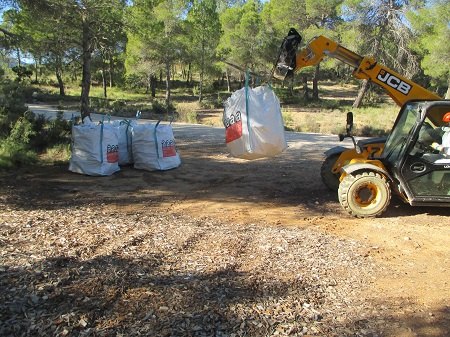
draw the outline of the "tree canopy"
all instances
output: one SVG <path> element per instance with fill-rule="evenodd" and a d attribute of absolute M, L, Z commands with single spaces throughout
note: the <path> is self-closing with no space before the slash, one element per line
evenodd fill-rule
<path fill-rule="evenodd" d="M 228 77 L 235 69 L 229 67 L 230 63 L 257 73 L 266 74 L 270 72 L 282 40 L 291 27 L 297 28 L 305 42 L 317 35 L 326 35 L 361 55 L 373 55 L 381 62 L 442 95 L 447 94 L 450 81 L 450 46 L 447 42 L 450 36 L 449 18 L 450 6 L 446 0 L 413 1 L 389 0 L 370 1 L 366 0 L 272 0 L 268 1 L 248 0 L 70 0 L 1 0 L 0 7 L 3 11 L 3 19 L 0 28 L 0 38 L 3 54 L 15 60 L 15 65 L 22 66 L 23 60 L 33 60 L 34 81 L 39 81 L 39 74 L 45 72 L 54 74 L 63 96 L 66 81 L 79 79 L 81 88 L 80 105 L 83 117 L 90 113 L 89 92 L 93 78 L 101 77 L 105 97 L 108 79 L 110 85 L 124 85 L 133 81 L 135 86 L 144 86 L 154 94 L 157 79 L 164 79 L 166 105 L 170 107 L 171 83 L 180 73 L 188 85 L 198 85 L 198 100 L 202 100 L 203 88 L 224 74 Z M 339 66 L 333 60 L 305 74 L 316 80 L 321 72 L 339 74 Z M 4 61 L 2 67 L 8 66 Z"/>

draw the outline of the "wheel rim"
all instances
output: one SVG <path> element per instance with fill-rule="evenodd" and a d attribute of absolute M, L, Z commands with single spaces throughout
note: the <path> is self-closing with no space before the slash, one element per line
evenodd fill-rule
<path fill-rule="evenodd" d="M 391 197 L 391 191 L 389 183 L 386 180 L 384 176 L 376 172 L 369 171 L 367 172 L 363 172 L 353 175 L 348 175 L 344 177 L 340 184 L 338 194 L 341 205 L 351 214 L 358 217 L 371 217 L 379 215 L 384 212 L 389 204 Z"/>
<path fill-rule="evenodd" d="M 375 184 L 371 183 L 368 183 L 361 186 L 355 191 L 354 200 L 360 207 L 366 207 L 372 204 L 376 204 L 379 200 L 380 199 L 376 197 L 380 194 L 378 192 L 378 188 Z"/>

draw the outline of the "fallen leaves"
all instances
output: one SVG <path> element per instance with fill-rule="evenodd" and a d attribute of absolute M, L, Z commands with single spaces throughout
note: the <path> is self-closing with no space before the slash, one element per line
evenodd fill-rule
<path fill-rule="evenodd" d="M 0 271 L 0 335 L 105 336 L 133 335 L 176 336 L 339 336 L 358 318 L 362 304 L 357 291 L 368 282 L 373 265 L 358 252 L 362 250 L 357 243 L 328 236 L 313 230 L 220 222 L 210 218 L 196 219 L 185 216 L 143 211 L 135 215 L 108 211 L 108 207 L 95 205 L 83 208 L 67 205 L 48 210 L 34 209 L 30 210 L 10 209 L 0 215 L 2 226 L 0 256 L 2 260 Z M 371 332 L 369 321 L 361 329 Z"/>

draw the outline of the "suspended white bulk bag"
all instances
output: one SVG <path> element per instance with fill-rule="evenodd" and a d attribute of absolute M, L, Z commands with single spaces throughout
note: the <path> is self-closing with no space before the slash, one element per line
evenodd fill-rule
<path fill-rule="evenodd" d="M 225 133 L 226 143 L 228 149 L 233 157 L 248 159 L 255 159 L 275 156 L 283 152 L 287 147 L 281 110 L 279 101 L 272 89 L 268 86 L 260 86 L 253 89 L 247 86 L 231 94 L 232 95 L 225 103 L 223 122 L 226 129 Z"/>
<path fill-rule="evenodd" d="M 176 148 L 172 127 L 171 125 L 161 125 L 159 122 L 155 124 L 140 124 L 133 127 L 132 132 L 132 145 L 134 161 L 134 167 L 137 169 L 150 170 L 148 171 L 159 170 L 167 170 L 175 168 L 181 164 L 181 160 Z"/>
<path fill-rule="evenodd" d="M 72 126 L 72 146 L 69 170 L 77 173 L 95 176 L 104 176 L 111 175 L 120 170 L 118 163 L 119 159 L 119 146 L 118 142 L 117 129 L 109 123 L 102 123 L 98 124 L 90 123 L 83 124 Z"/>

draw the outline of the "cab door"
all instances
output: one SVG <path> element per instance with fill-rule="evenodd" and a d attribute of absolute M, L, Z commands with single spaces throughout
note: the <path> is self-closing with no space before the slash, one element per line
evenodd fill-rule
<path fill-rule="evenodd" d="M 406 186 L 414 200 L 416 198 L 426 200 L 430 197 L 450 197 L 450 159 L 444 159 L 434 155 L 427 156 L 427 155 L 418 156 L 415 154 L 408 154 L 406 159 L 402 168 L 402 174 Z"/>
<path fill-rule="evenodd" d="M 443 129 L 435 125 L 426 117 L 420 127 L 415 133 L 418 136 L 413 138 L 408 150 L 405 154 L 406 156 L 401 167 L 401 174 L 407 189 L 413 200 L 420 201 L 429 201 L 431 196 L 435 200 L 450 198 L 450 157 L 444 155 L 435 151 L 430 145 L 434 142 L 440 143 L 442 140 Z"/>

